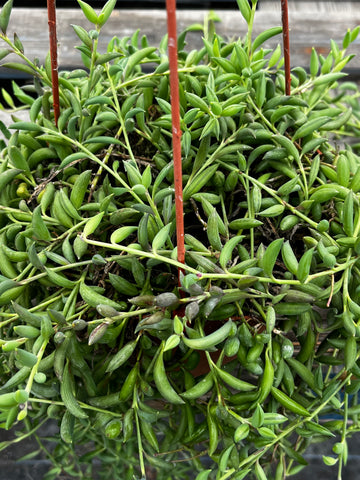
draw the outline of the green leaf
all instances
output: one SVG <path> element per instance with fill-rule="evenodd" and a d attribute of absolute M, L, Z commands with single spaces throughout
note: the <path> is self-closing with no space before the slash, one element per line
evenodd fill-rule
<path fill-rule="evenodd" d="M 292 357 L 294 352 L 294 347 L 293 343 L 290 339 L 286 338 L 285 337 L 281 348 L 282 357 L 283 359 L 287 359 Z"/>
<path fill-rule="evenodd" d="M 12 145 L 9 149 L 9 156 L 12 163 L 16 169 L 22 170 L 28 173 L 30 172 L 30 170 L 28 164 L 26 160 L 22 154 L 20 149 Z"/>
<path fill-rule="evenodd" d="M 141 178 L 141 182 L 143 186 L 147 189 L 150 187 L 152 179 L 151 170 L 151 169 L 150 165 L 148 165 L 143 172 Z"/>
<path fill-rule="evenodd" d="M 59 169 L 65 168 L 66 166 L 75 161 L 86 158 L 86 156 L 84 153 L 80 152 L 76 152 L 72 154 L 71 154 L 64 158 L 59 167 Z"/>
<path fill-rule="evenodd" d="M 284 239 L 280 238 L 273 241 L 266 249 L 262 259 L 262 267 L 266 275 L 272 278 L 273 274 L 273 269 L 282 246 Z"/>
<path fill-rule="evenodd" d="M 189 102 L 191 106 L 198 108 L 202 111 L 208 113 L 210 112 L 209 108 L 207 104 L 203 99 L 198 96 L 194 94 L 189 92 L 185 92 L 185 96 L 187 101 Z"/>
<path fill-rule="evenodd" d="M 92 234 L 96 230 L 100 223 L 104 214 L 104 212 L 103 211 L 90 218 L 85 225 L 83 232 L 83 236 L 86 237 Z"/>
<path fill-rule="evenodd" d="M 210 474 L 212 470 L 210 469 L 202 471 L 198 474 L 195 480 L 208 480 Z"/>
<path fill-rule="evenodd" d="M 350 190 L 346 197 L 344 202 L 343 213 L 343 227 L 345 232 L 348 237 L 352 237 L 354 232 L 354 197 L 353 192 L 354 191 Z"/>
<path fill-rule="evenodd" d="M 1 91 L 3 98 L 8 106 L 13 109 L 17 108 L 15 106 L 15 105 L 14 101 L 11 95 L 3 88 L 2 87 Z"/>
<path fill-rule="evenodd" d="M 343 49 L 347 49 L 351 42 L 351 33 L 350 29 L 348 29 L 343 39 Z"/>
<path fill-rule="evenodd" d="M 234 441 L 237 443 L 241 441 L 246 438 L 249 434 L 250 430 L 249 424 L 243 424 L 236 428 L 234 435 Z"/>
<path fill-rule="evenodd" d="M 308 463 L 302 455 L 294 449 L 289 446 L 284 446 L 284 450 L 287 456 L 295 461 L 300 464 L 291 469 L 289 473 L 289 477 L 290 476 L 300 471 L 299 467 L 303 467 L 307 465 L 308 465 Z M 292 473 L 290 473 L 290 472 L 294 472 Z"/>
<path fill-rule="evenodd" d="M 261 405 L 258 404 L 256 408 L 254 413 L 251 418 L 251 424 L 254 428 L 258 428 L 262 426 L 264 421 L 264 412 L 261 406 Z"/>
<path fill-rule="evenodd" d="M 236 69 L 234 65 L 227 59 L 220 57 L 213 57 L 212 60 L 214 62 L 222 68 L 225 72 L 230 73 L 236 73 Z"/>
<path fill-rule="evenodd" d="M 115 7 L 117 0 L 108 0 L 107 2 L 102 9 L 99 15 L 98 20 L 98 24 L 101 28 L 104 25 L 110 16 Z"/>
<path fill-rule="evenodd" d="M 160 229 L 160 230 L 155 236 L 152 243 L 152 248 L 154 252 L 155 252 L 162 248 L 166 242 L 169 237 L 170 230 L 171 226 L 171 223 L 169 223 Z"/>
<path fill-rule="evenodd" d="M 0 15 L 0 28 L 4 35 L 6 33 L 13 5 L 13 0 L 8 0 L 4 5 L 1 10 Z"/>
<path fill-rule="evenodd" d="M 292 316 L 292 315 L 296 316 L 311 310 L 311 304 L 307 303 L 293 302 L 289 302 L 287 303 L 279 303 L 274 305 L 274 308 L 277 315 L 286 316 Z"/>
<path fill-rule="evenodd" d="M 273 68 L 280 59 L 281 57 L 281 53 L 282 53 L 280 45 L 277 45 L 270 58 L 268 64 L 268 68 Z"/>
<path fill-rule="evenodd" d="M 138 227 L 134 226 L 122 226 L 114 231 L 111 235 L 110 240 L 111 243 L 115 243 L 118 244 L 122 242 L 124 240 L 130 235 L 136 231 Z"/>
<path fill-rule="evenodd" d="M 72 281 L 68 279 L 65 275 L 58 273 L 51 269 L 45 267 L 45 270 L 47 274 L 49 280 L 55 285 L 59 287 L 62 287 L 71 289 L 75 286 L 75 282 Z"/>
<path fill-rule="evenodd" d="M 297 277 L 300 282 L 304 283 L 308 276 L 310 271 L 313 253 L 314 251 L 314 247 L 305 252 L 301 258 L 299 262 L 297 273 Z"/>
<path fill-rule="evenodd" d="M 267 480 L 267 477 L 262 467 L 259 462 L 256 462 L 255 467 L 255 474 L 257 479 L 260 480 Z"/>
<path fill-rule="evenodd" d="M 313 432 L 317 434 L 324 435 L 330 437 L 335 437 L 335 434 L 327 428 L 326 427 L 315 422 L 310 421 L 312 422 L 306 422 L 306 427 Z"/>
<path fill-rule="evenodd" d="M 101 143 L 105 145 L 110 145 L 114 144 L 121 145 L 122 147 L 123 143 L 122 142 L 114 137 L 108 136 L 99 136 L 91 138 L 85 140 L 84 143 Z"/>
<path fill-rule="evenodd" d="M 351 32 L 351 34 L 350 39 L 351 43 L 355 41 L 357 38 L 360 31 L 360 26 L 358 26 L 354 28 Z"/>
<path fill-rule="evenodd" d="M 218 164 L 213 164 L 204 170 L 200 172 L 191 178 L 187 183 L 184 188 L 183 195 L 184 201 L 188 200 L 193 195 L 199 192 L 210 180 L 213 176 L 215 172 L 218 168 Z"/>
<path fill-rule="evenodd" d="M 33 451 L 23 456 L 16 461 L 23 462 L 32 459 L 36 457 L 41 453 L 41 449 L 40 449 Z"/>
<path fill-rule="evenodd" d="M 346 76 L 348 74 L 339 72 L 340 73 L 330 73 L 323 75 L 320 76 L 314 79 L 313 84 L 315 86 L 317 86 L 327 84 L 331 85 L 330 84 Z"/>
<path fill-rule="evenodd" d="M 38 239 L 44 241 L 49 241 L 51 240 L 51 236 L 47 227 L 42 217 L 41 212 L 41 206 L 39 205 L 34 209 L 32 217 L 32 226 L 34 230 L 34 236 Z"/>
<path fill-rule="evenodd" d="M 8 54 L 12 53 L 12 50 L 8 49 L 1 49 L 0 52 L 0 60 L 1 60 L 7 56 Z"/>
<path fill-rule="evenodd" d="M 180 342 L 180 337 L 179 335 L 173 334 L 166 340 L 164 348 L 164 352 L 175 349 L 178 346 Z"/>
<path fill-rule="evenodd" d="M 265 74 L 264 72 L 260 72 L 260 74 L 256 84 L 255 90 L 256 102 L 258 107 L 261 108 L 263 105 L 266 99 L 266 79 Z"/>
<path fill-rule="evenodd" d="M 274 217 L 282 214 L 285 208 L 283 205 L 274 205 L 260 212 L 259 213 L 260 216 L 269 217 Z"/>
<path fill-rule="evenodd" d="M 319 129 L 330 120 L 330 117 L 325 116 L 321 116 L 308 121 L 304 124 L 298 129 L 293 137 L 293 141 L 299 138 L 302 138 L 314 133 L 315 131 Z"/>
<path fill-rule="evenodd" d="M 293 358 L 289 358 L 288 357 L 287 362 L 291 368 L 292 372 L 297 374 L 311 389 L 315 390 L 316 388 L 315 379 L 314 375 L 311 370 L 299 361 Z"/>
<path fill-rule="evenodd" d="M 109 97 L 100 95 L 98 96 L 91 97 L 86 100 L 84 104 L 85 107 L 91 105 L 113 105 L 113 101 Z"/>
<path fill-rule="evenodd" d="M 222 453 L 220 457 L 219 464 L 219 468 L 220 472 L 224 472 L 226 471 L 230 455 L 235 445 L 233 444 L 232 444 L 226 448 Z"/>
<path fill-rule="evenodd" d="M 219 122 L 217 118 L 210 118 L 208 122 L 206 124 L 203 129 L 200 137 L 201 139 L 208 135 L 213 135 L 218 138 L 219 134 Z"/>
<path fill-rule="evenodd" d="M 312 48 L 311 56 L 310 61 L 310 73 L 312 77 L 316 77 L 317 74 L 319 69 L 319 60 L 318 55 L 315 49 L 316 48 Z"/>
<path fill-rule="evenodd" d="M 125 72 L 125 78 L 128 78 L 129 75 L 136 66 L 140 65 L 141 62 L 146 58 L 156 51 L 156 47 L 147 47 L 145 48 L 137 51 L 131 55 L 129 57 L 126 65 Z"/>
<path fill-rule="evenodd" d="M 298 175 L 287 182 L 281 185 L 277 192 L 278 195 L 284 197 L 282 196 L 286 196 L 293 192 L 296 186 L 297 186 L 299 182 L 299 178 Z"/>
<path fill-rule="evenodd" d="M 98 23 L 98 17 L 96 14 L 96 13 L 92 7 L 88 4 L 81 0 L 78 0 L 78 2 L 87 20 L 95 25 Z"/>
<path fill-rule="evenodd" d="M 133 108 L 127 112 L 124 118 L 125 121 L 129 119 L 134 117 L 135 116 L 140 113 L 144 113 L 145 111 L 144 109 L 139 107 L 134 107 L 136 108 Z"/>
<path fill-rule="evenodd" d="M 17 49 L 23 54 L 24 53 L 24 49 L 23 45 L 18 36 L 15 32 L 14 35 L 14 44 Z"/>
<path fill-rule="evenodd" d="M 332 466 L 336 464 L 338 462 L 338 458 L 323 455 L 323 460 L 324 464 L 328 466 Z"/>
<path fill-rule="evenodd" d="M 110 52 L 98 56 L 95 62 L 95 65 L 102 65 L 122 56 L 123 56 L 123 54 L 119 52 Z"/>
<path fill-rule="evenodd" d="M 28 131 L 41 132 L 42 130 L 42 128 L 38 125 L 34 123 L 30 122 L 23 121 L 19 121 L 8 126 L 10 127 L 7 128 L 12 129 Z"/>
<path fill-rule="evenodd" d="M 171 114 L 171 104 L 167 101 L 161 98 L 157 97 L 156 96 L 156 101 L 157 101 L 160 107 L 165 114 Z"/>
<path fill-rule="evenodd" d="M 106 372 L 112 372 L 124 364 L 130 357 L 134 351 L 137 344 L 137 340 L 133 340 L 123 346 L 111 359 L 106 369 Z"/>
<path fill-rule="evenodd" d="M 266 30 L 258 35 L 255 39 L 252 45 L 252 51 L 254 51 L 261 45 L 269 39 L 273 37 L 282 33 L 282 27 L 273 27 L 271 28 Z"/>
<path fill-rule="evenodd" d="M 89 36 L 87 31 L 82 27 L 77 25 L 71 25 L 74 30 L 76 34 L 79 38 L 87 47 L 91 49 L 92 47 L 92 41 Z"/>
<path fill-rule="evenodd" d="M 237 0 L 238 7 L 241 13 L 247 24 L 249 24 L 251 19 L 251 9 L 247 0 Z"/>
<path fill-rule="evenodd" d="M 29 66 L 21 63 L 13 62 L 8 62 L 1 65 L 1 66 L 5 68 L 8 68 L 20 71 L 28 74 L 32 76 L 36 76 L 37 75 L 35 70 Z"/>
<path fill-rule="evenodd" d="M 357 343 L 355 337 L 351 336 L 349 336 L 346 341 L 344 352 L 345 366 L 348 371 L 353 367 L 356 361 L 358 352 L 357 349 Z"/>
<path fill-rule="evenodd" d="M 274 387 L 271 388 L 272 395 L 279 403 L 289 410 L 293 412 L 298 415 L 306 416 L 310 416 L 310 413 L 301 405 L 286 395 L 286 394 Z"/>
<path fill-rule="evenodd" d="M 37 356 L 32 353 L 22 349 L 16 349 L 15 352 L 16 359 L 24 366 L 32 368 L 37 362 Z"/>

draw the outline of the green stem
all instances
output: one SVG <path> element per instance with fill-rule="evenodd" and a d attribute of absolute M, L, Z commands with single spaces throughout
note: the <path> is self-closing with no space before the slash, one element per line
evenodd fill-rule
<path fill-rule="evenodd" d="M 0 34 L 0 39 L 2 40 L 9 45 L 12 49 L 14 54 L 21 58 L 25 63 L 33 69 L 37 76 L 41 78 L 47 85 L 51 87 L 52 84 L 51 79 L 47 79 L 44 75 L 43 71 L 38 67 L 21 52 L 9 38 L 9 37 L 6 36 L 8 35 Z"/>
<path fill-rule="evenodd" d="M 145 374 L 144 375 L 144 379 L 147 380 L 150 373 L 152 373 L 154 365 L 156 361 L 156 360 L 160 354 L 160 348 L 158 348 L 155 354 L 146 370 Z"/>
<path fill-rule="evenodd" d="M 35 365 L 33 366 L 29 376 L 27 382 L 25 390 L 29 393 L 30 393 L 34 379 L 35 376 L 38 370 L 38 367 L 41 360 L 45 351 L 45 349 L 48 343 L 48 339 L 44 339 L 39 351 L 37 355 L 37 361 Z"/>
<path fill-rule="evenodd" d="M 247 43 L 247 49 L 250 60 L 253 52 L 251 51 L 252 43 L 252 34 L 254 22 L 257 1 L 252 2 L 251 14 L 250 19 L 248 24 Z"/>
<path fill-rule="evenodd" d="M 139 457 L 141 474 L 143 478 L 146 478 L 145 466 L 144 461 L 144 455 L 142 443 L 141 433 L 139 420 L 137 410 L 137 405 L 135 405 L 134 408 L 135 419 L 136 425 L 137 434 L 138 446 Z"/>
<path fill-rule="evenodd" d="M 125 126 L 125 122 L 122 114 L 117 92 L 113 81 L 113 77 L 110 75 L 109 68 L 109 64 L 106 64 L 106 71 L 111 90 L 113 95 L 113 99 L 115 104 L 115 109 L 117 113 L 120 122 L 121 128 L 122 133 L 124 137 L 126 146 L 131 159 L 136 163 L 136 161 L 133 152 Z"/>
<path fill-rule="evenodd" d="M 299 427 L 303 424 L 311 420 L 315 417 L 319 415 L 324 408 L 337 393 L 344 387 L 351 377 L 349 373 L 345 380 L 339 385 L 338 389 L 316 408 L 309 417 L 298 419 L 293 422 L 271 442 L 264 446 L 262 450 L 256 452 L 240 462 L 238 466 L 238 470 L 242 469 L 249 464 L 252 465 L 266 453 L 280 443 L 280 440 L 290 435 Z M 236 469 L 231 469 L 228 473 L 234 473 Z M 220 477 L 222 478 L 219 480 L 223 480 L 231 475 Z"/>
<path fill-rule="evenodd" d="M 93 39 L 93 41 L 91 53 L 91 63 L 89 71 L 89 79 L 87 87 L 88 87 L 87 98 L 91 97 L 90 96 L 91 91 L 93 88 L 93 80 L 96 61 L 97 56 L 98 38 L 98 37 Z M 97 28 L 98 34 L 101 31 Z"/>
<path fill-rule="evenodd" d="M 116 88 L 118 90 L 132 85 L 135 83 L 142 82 L 143 80 L 150 79 L 158 77 L 169 76 L 171 71 L 167 70 L 166 72 L 160 73 L 155 73 L 157 72 L 150 73 L 135 77 L 123 82 L 124 83 L 119 83 Z M 197 66 L 192 66 L 194 67 L 189 67 L 179 68 L 178 71 L 180 73 L 191 73 L 197 70 Z"/>
<path fill-rule="evenodd" d="M 131 312 L 125 312 L 110 318 L 110 317 L 103 318 L 90 321 L 88 323 L 92 325 L 95 324 L 101 323 L 105 321 L 107 321 L 112 324 L 113 323 L 120 320 L 124 320 L 130 317 L 137 317 L 137 316 L 153 312 L 154 311 L 154 307 L 149 307 L 151 308 L 144 308 L 139 310 L 135 310 Z"/>
<path fill-rule="evenodd" d="M 261 119 L 269 128 L 271 130 L 276 134 L 278 134 L 279 133 L 274 125 L 266 118 L 253 100 L 249 94 L 248 99 L 248 100 L 254 110 Z"/>
<path fill-rule="evenodd" d="M 353 258 L 351 261 L 333 268 L 334 269 L 319 272 L 315 274 L 309 275 L 305 283 L 309 283 L 310 282 L 314 279 L 319 278 L 323 276 L 330 276 L 336 273 L 346 270 L 351 266 L 357 261 L 357 258 Z"/>
<path fill-rule="evenodd" d="M 35 434 L 34 436 L 37 443 L 45 455 L 47 459 L 49 459 L 52 464 L 53 465 L 57 467 L 61 467 L 54 456 L 52 454 L 45 446 L 38 435 L 39 434 Z"/>
<path fill-rule="evenodd" d="M 250 188 L 249 176 L 248 178 L 239 177 L 241 178 L 239 179 L 243 181 L 242 182 L 246 191 L 246 195 L 248 199 L 248 218 L 254 219 L 255 217 L 255 212 L 253 199 L 254 197 Z M 253 259 L 255 256 L 255 235 L 254 228 L 250 228 L 250 257 Z M 249 173 L 247 167 L 247 174 Z"/>
<path fill-rule="evenodd" d="M 343 425 L 341 437 L 341 443 L 343 444 L 343 448 L 346 449 L 346 442 L 347 434 L 348 412 L 348 402 L 349 398 L 347 393 L 345 391 L 344 398 L 344 406 Z M 342 480 L 342 468 L 345 463 L 346 465 L 346 458 L 344 462 L 344 456 L 342 452 L 339 456 L 338 473 L 338 480 Z"/>
<path fill-rule="evenodd" d="M 303 220 L 311 226 L 316 229 L 318 224 L 302 213 L 295 207 L 288 203 L 280 197 L 277 194 L 274 190 L 264 184 L 260 182 L 256 179 L 239 170 L 238 171 L 239 175 L 249 178 L 252 183 L 260 188 L 264 190 L 268 193 L 282 205 L 286 207 L 289 211 Z"/>
<path fill-rule="evenodd" d="M 158 254 L 135 249 L 133 248 L 118 244 L 111 244 L 86 238 L 85 240 L 88 244 L 105 248 L 122 251 L 141 257 L 149 258 L 157 260 L 163 263 L 171 265 L 177 268 L 181 268 L 187 272 L 196 274 L 199 278 L 206 279 L 222 279 L 226 280 L 233 279 L 235 280 L 248 279 L 248 275 L 238 274 L 227 272 L 229 273 L 204 273 L 199 271 L 194 268 L 167 257 Z M 300 285 L 299 280 L 287 280 L 264 277 L 257 277 L 259 282 L 270 283 L 274 283 L 280 285 Z M 54 271 L 66 268 L 69 266 L 54 267 Z"/>
<path fill-rule="evenodd" d="M 108 410 L 97 407 L 95 407 L 80 401 L 78 401 L 79 405 L 84 409 L 90 410 L 99 413 L 104 413 L 109 414 L 115 417 L 121 417 L 124 415 L 121 413 L 117 413 L 113 411 Z M 65 406 L 64 402 L 38 398 L 30 398 L 29 401 L 31 402 L 43 404 L 55 405 L 63 407 Z"/>
<path fill-rule="evenodd" d="M 25 63 L 34 70 L 34 75 L 41 79 L 42 82 L 49 87 L 52 87 L 52 79 L 47 77 L 43 70 L 41 69 L 33 62 L 24 55 L 6 35 L 0 33 L 0 39 L 9 45 L 13 51 L 13 53 L 23 60 L 24 64 Z M 64 96 L 60 90 L 59 94 L 64 102 L 69 105 L 68 99 Z"/>

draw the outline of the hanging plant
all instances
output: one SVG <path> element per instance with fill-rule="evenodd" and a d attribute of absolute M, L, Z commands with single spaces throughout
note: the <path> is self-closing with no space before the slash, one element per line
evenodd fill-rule
<path fill-rule="evenodd" d="M 0 125 L 3 134 L 0 173 L 0 427 L 17 431 L 16 443 L 33 435 L 53 465 L 44 480 L 55 479 L 64 474 L 84 478 L 149 478 L 153 467 L 159 480 L 172 479 L 285 479 L 306 467 L 305 452 L 310 443 L 340 435 L 325 463 L 339 469 L 338 479 L 347 460 L 347 439 L 358 430 L 359 348 L 359 203 L 360 179 L 358 90 L 341 72 L 351 59 L 345 50 L 357 37 L 359 28 L 347 32 L 341 46 L 332 40 L 327 58 L 312 52 L 309 74 L 300 65 L 291 70 L 291 96 L 286 95 L 281 47 L 267 49 L 266 42 L 283 31 L 279 26 L 252 37 L 256 6 L 239 0 L 240 13 L 249 26 L 246 38 L 227 41 L 217 34 L 211 18 L 182 32 L 177 39 L 183 192 L 185 259 L 179 262 L 176 240 L 175 188 L 172 139 L 173 128 L 167 36 L 154 48 L 137 30 L 130 38 L 113 38 L 104 53 L 97 48 L 100 34 L 116 3 L 110 0 L 98 14 L 88 4 L 78 1 L 84 14 L 94 28 L 72 27 L 81 42 L 77 49 L 85 67 L 59 74 L 59 119 L 55 126 L 50 59 L 43 68 L 26 57 L 17 34 L 13 40 L 6 34 L 12 3 L 7 1 L 0 14 L 1 39 L 7 47 L 0 52 L 2 60 L 13 51 L 24 63 L 4 62 L 2 66 L 21 69 L 34 76 L 34 86 L 21 88 L 14 83 L 13 94 L 29 113 L 29 121 L 20 121 L 13 111 L 11 126 Z M 54 448 L 46 447 L 36 432 L 50 419 L 58 425 L 58 433 L 49 439 Z M 186 51 L 186 33 L 197 29 L 205 36 L 203 49 Z M 146 64 L 155 66 L 148 74 L 143 70 Z M 198 363 L 205 358 L 206 370 Z"/>

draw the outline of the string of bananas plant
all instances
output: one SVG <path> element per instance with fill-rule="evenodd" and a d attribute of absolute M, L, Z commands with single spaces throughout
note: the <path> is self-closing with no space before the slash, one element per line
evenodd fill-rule
<path fill-rule="evenodd" d="M 32 74 L 33 84 L 2 92 L 5 104 L 13 110 L 11 126 L 1 125 L 0 200 L 0 427 L 16 431 L 14 443 L 33 437 L 52 465 L 44 479 L 69 478 L 146 479 L 153 468 L 159 480 L 195 478 L 199 480 L 282 480 L 300 472 L 307 464 L 304 454 L 311 443 L 334 438 L 333 455 L 323 457 L 325 464 L 338 469 L 338 480 L 347 461 L 347 440 L 359 430 L 360 248 L 360 160 L 357 141 L 360 123 L 359 93 L 356 85 L 347 81 L 342 71 L 351 59 L 345 49 L 357 38 L 359 27 L 347 32 L 341 45 L 332 40 L 327 57 L 312 52 L 309 73 L 301 67 L 292 68 L 292 95 L 285 96 L 281 48 L 266 48 L 269 39 L 281 33 L 281 27 L 270 28 L 253 39 L 252 31 L 257 1 L 238 0 L 240 13 L 249 27 L 246 37 L 229 41 L 217 35 L 213 19 L 188 28 L 178 37 L 186 254 L 185 265 L 178 264 L 176 252 L 169 79 L 166 36 L 155 48 L 137 31 L 130 37 L 112 39 L 105 52 L 98 51 L 99 36 L 117 1 L 110 0 L 98 14 L 81 0 L 80 7 L 94 28 L 73 27 L 81 43 L 76 47 L 85 68 L 60 73 L 60 117 L 55 127 L 52 108 L 50 59 L 42 66 L 26 57 L 20 38 L 6 35 L 13 1 L 9 0 L 0 12 L 1 60 L 14 53 L 22 61 L 3 61 L 2 66 Z M 186 34 L 197 29 L 204 36 L 202 49 L 187 51 Z M 58 425 L 58 433 L 44 441 L 38 431 L 49 420 Z M 28 110 L 28 122 L 17 119 L 17 109 Z M 0 443 L 3 450 L 11 441 Z"/>

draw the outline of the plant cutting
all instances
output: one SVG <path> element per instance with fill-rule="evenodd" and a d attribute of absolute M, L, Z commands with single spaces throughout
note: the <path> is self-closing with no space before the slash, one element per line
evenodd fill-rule
<path fill-rule="evenodd" d="M 351 59 L 345 50 L 357 37 L 360 28 L 347 31 L 341 46 L 330 40 L 330 53 L 325 57 L 312 51 L 309 74 L 300 65 L 291 70 L 291 95 L 286 95 L 281 46 L 268 50 L 266 42 L 283 31 L 277 26 L 252 37 L 257 2 L 238 1 L 240 12 L 249 29 L 244 38 L 228 40 L 217 35 L 213 17 L 184 31 L 177 38 L 186 260 L 179 263 L 176 242 L 172 133 L 167 36 L 154 48 L 137 30 L 131 37 L 113 38 L 104 53 L 98 50 L 98 40 L 116 2 L 109 1 L 99 14 L 81 0 L 80 7 L 94 28 L 73 27 L 81 43 L 76 47 L 85 68 L 59 73 L 59 119 L 54 119 L 50 57 L 43 67 L 26 57 L 19 37 L 6 35 L 12 3 L 4 4 L 0 16 L 1 59 L 14 52 L 23 62 L 5 61 L 2 65 L 32 74 L 33 84 L 22 88 L 13 83 L 13 95 L 22 105 L 15 108 L 9 92 L 2 93 L 13 113 L 13 124 L 2 126 L 0 185 L 0 347 L 0 427 L 16 431 L 15 443 L 33 436 L 52 466 L 44 478 L 50 480 L 64 476 L 84 478 L 148 479 L 155 468 L 158 480 L 195 478 L 199 480 L 286 479 L 306 468 L 305 451 L 311 443 L 334 438 L 333 452 L 324 458 L 325 464 L 337 469 L 339 480 L 347 460 L 348 439 L 359 430 L 358 416 L 360 311 L 359 229 L 360 160 L 357 143 L 360 111 L 356 84 L 345 81 L 343 70 Z M 204 45 L 200 50 L 186 51 L 186 34 L 194 29 L 202 32 Z M 38 432 L 50 418 L 58 427 L 58 433 L 44 441 Z M 28 109 L 29 121 L 16 119 L 17 108 Z"/>

